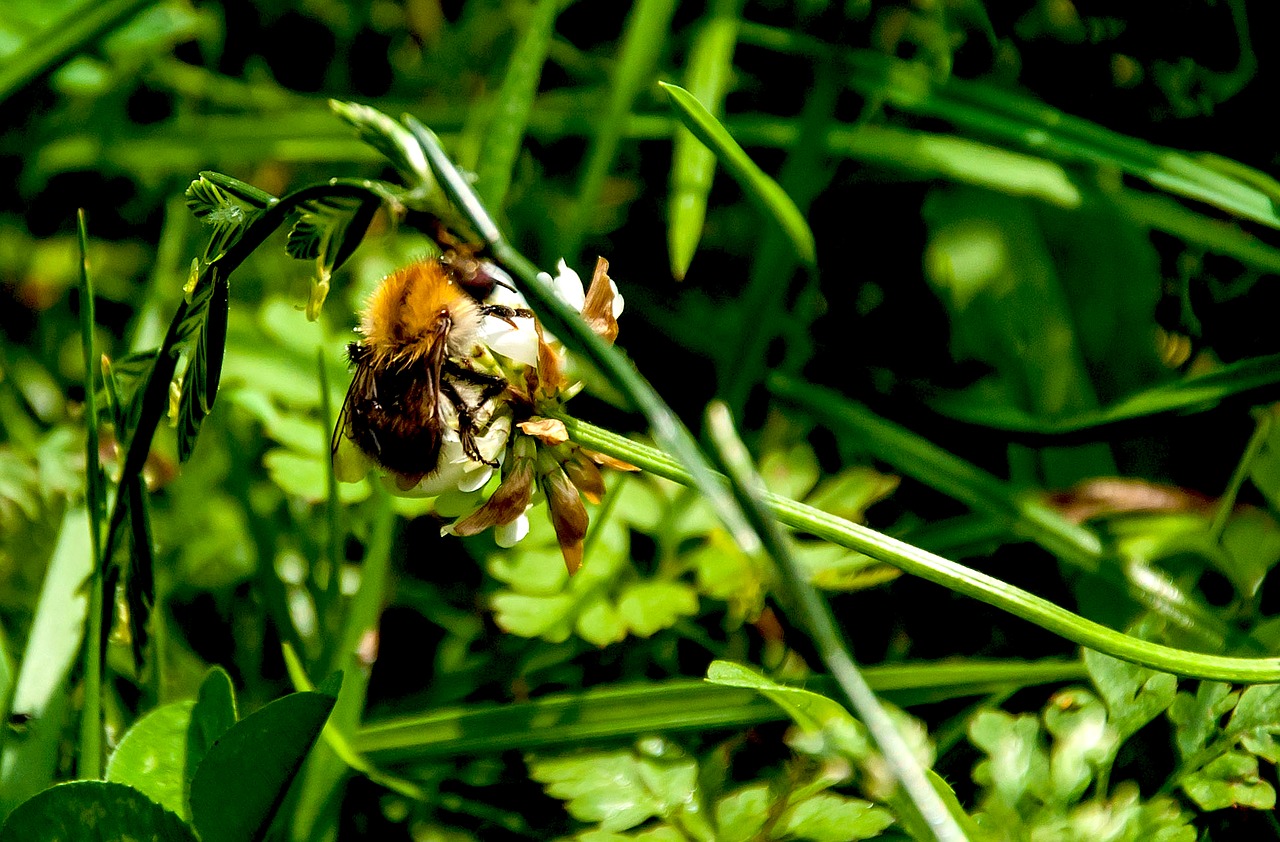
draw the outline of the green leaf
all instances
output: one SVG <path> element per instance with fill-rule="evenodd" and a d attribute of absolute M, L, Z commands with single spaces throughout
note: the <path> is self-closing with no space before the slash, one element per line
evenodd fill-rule
<path fill-rule="evenodd" d="M 712 661 L 707 672 L 707 681 L 721 685 L 754 689 L 781 707 L 817 746 L 805 749 L 819 754 L 823 749 L 839 753 L 854 761 L 861 761 L 869 756 L 872 749 L 864 726 L 852 717 L 844 707 L 826 696 L 810 691 L 778 684 L 747 667 L 727 661 Z"/>
<path fill-rule="evenodd" d="M 619 596 L 617 610 L 633 633 L 641 637 L 648 637 L 661 630 L 672 626 L 683 616 L 695 616 L 698 612 L 698 598 L 692 587 L 681 582 L 665 581 L 645 581 L 626 587 Z"/>
<path fill-rule="evenodd" d="M 411 185 L 421 185 L 426 193 L 437 192 L 428 189 L 435 184 L 435 179 L 420 146 L 403 126 L 378 110 L 362 104 L 329 100 L 330 109 L 340 118 L 355 128 L 360 138 L 383 154 Z"/>
<path fill-rule="evenodd" d="M 204 265 L 211 264 L 220 259 L 240 237 L 251 222 L 259 215 L 257 211 L 247 211 L 205 176 L 201 175 L 189 185 L 186 192 L 187 206 L 196 217 L 212 228 L 203 258 Z"/>
<path fill-rule="evenodd" d="M 1055 741 L 1050 762 L 1050 781 L 1053 795 L 1060 803 L 1070 804 L 1081 798 L 1099 770 L 1109 767 L 1121 743 L 1114 725 L 1108 722 L 1107 710 L 1099 699 L 1088 691 L 1079 688 L 1062 691 L 1054 696 L 1044 710 L 1044 725 Z"/>
<path fill-rule="evenodd" d="M 764 828 L 769 819 L 774 798 L 767 784 L 759 783 L 742 788 L 719 800 L 715 807 L 715 820 L 721 842 L 748 842 L 757 838 L 757 834 Z"/>
<path fill-rule="evenodd" d="M 1280 685 L 1253 685 L 1243 690 L 1227 727 L 1228 733 L 1242 735 L 1242 742 L 1247 750 L 1273 763 L 1280 763 L 1280 745 L 1276 741 L 1276 735 L 1280 733 Z"/>
<path fill-rule="evenodd" d="M 1019 801 L 1029 793 L 1040 795 L 1048 792 L 1050 769 L 1049 757 L 1042 740 L 1040 725 L 1034 716 L 1026 715 L 1013 716 L 1000 710 L 983 710 L 969 722 L 968 731 L 970 741 L 988 757 L 974 766 L 973 778 L 975 782 L 991 790 L 992 796 L 1009 811 L 1016 812 Z"/>
<path fill-rule="evenodd" d="M 491 598 L 490 604 L 495 614 L 494 621 L 505 631 L 525 637 L 540 637 L 552 643 L 562 642 L 568 638 L 573 628 L 572 613 L 577 601 L 569 594 L 560 594 L 552 596 L 533 596 L 505 591 Z"/>
<path fill-rule="evenodd" d="M 1231 685 L 1219 682 L 1201 681 L 1195 693 L 1178 692 L 1167 713 L 1174 726 L 1175 743 L 1180 759 L 1185 761 L 1204 748 L 1211 738 L 1219 732 L 1221 717 L 1236 705 L 1240 694 L 1231 692 Z"/>
<path fill-rule="evenodd" d="M 230 176 L 215 171 L 203 171 L 199 173 L 201 180 L 210 183 L 256 209 L 265 209 L 279 201 L 275 196 L 252 185 Z"/>
<path fill-rule="evenodd" d="M 1106 702 L 1112 724 L 1122 742 L 1169 707 L 1173 702 L 1177 688 L 1177 679 L 1171 674 L 1158 672 L 1107 656 L 1086 648 L 1083 657 L 1091 678 Z"/>
<path fill-rule="evenodd" d="M 708 198 L 713 181 L 715 168 L 715 155 L 682 126 L 674 134 L 668 205 L 668 243 L 672 273 L 677 280 L 683 279 L 692 261 L 702 234 Z M 719 112 L 733 73 L 733 55 L 737 40 L 742 0 L 727 0 L 711 5 L 695 36 L 689 50 L 684 80 L 685 88 L 712 113 Z"/>
<path fill-rule="evenodd" d="M 566 807 L 573 817 L 583 822 L 598 822 L 604 831 L 622 831 L 636 826 L 652 817 L 679 818 L 682 814 L 699 812 L 696 762 L 686 758 L 671 760 L 657 759 L 626 750 L 550 758 L 528 758 L 530 777 L 543 784 L 549 795 L 567 801 Z"/>
<path fill-rule="evenodd" d="M 222 667 L 214 666 L 207 673 L 201 684 L 190 716 L 186 739 L 186 749 L 183 776 L 184 806 L 189 797 L 192 781 L 201 762 L 215 742 L 235 725 L 238 718 L 234 689 L 230 677 Z M 186 817 L 187 813 L 185 806 L 182 814 Z"/>
<path fill-rule="evenodd" d="M 193 701 L 181 701 L 158 707 L 136 722 L 125 734 L 109 760 L 106 771 L 107 780 L 131 786 L 168 810 L 185 819 L 189 819 L 185 788 L 184 773 L 188 760 L 188 731 L 192 721 Z"/>
<path fill-rule="evenodd" d="M 1203 810 L 1209 811 L 1238 806 L 1262 810 L 1272 810 L 1276 803 L 1276 793 L 1271 784 L 1259 777 L 1258 757 L 1240 751 L 1230 751 L 1212 761 L 1200 770 L 1181 780 L 1180 785 L 1188 797 Z"/>
<path fill-rule="evenodd" d="M 200 426 L 216 401 L 225 352 L 229 310 L 229 289 L 227 281 L 216 268 L 211 268 L 197 282 L 185 317 L 179 326 L 179 333 L 183 341 L 190 342 L 187 368 L 183 377 L 182 390 L 179 406 L 178 453 L 180 462 L 186 462 L 193 451 Z"/>
<path fill-rule="evenodd" d="M 202 173 L 199 177 L 191 182 L 185 192 L 186 204 L 191 213 L 199 219 L 203 219 L 221 209 L 233 204 L 228 196 Z"/>
<path fill-rule="evenodd" d="M 203 758 L 191 782 L 190 804 L 193 821 L 203 842 L 254 842 L 263 838 L 290 785 L 323 727 L 336 701 L 333 696 L 316 692 L 291 694 L 270 704 L 242 720 L 216 740 Z"/>
<path fill-rule="evenodd" d="M 778 824 L 782 837 L 825 842 L 842 842 L 875 838 L 893 823 L 893 816 L 883 808 L 859 799 L 849 798 L 833 793 L 823 792 L 790 807 L 783 813 Z"/>
<path fill-rule="evenodd" d="M 476 165 L 477 191 L 488 207 L 502 208 L 522 143 L 552 37 L 560 4 L 555 0 L 538 0 L 525 19 L 523 32 L 512 54 L 488 119 Z"/>
<path fill-rule="evenodd" d="M 308 453 L 288 448 L 272 448 L 263 456 L 263 462 L 271 479 L 280 489 L 305 501 L 315 503 L 325 500 L 327 495 L 327 485 L 326 472 L 329 454 Z M 358 502 L 368 497 L 371 490 L 367 482 L 355 483 L 341 483 L 338 487 L 339 499 L 346 503 Z"/>
<path fill-rule="evenodd" d="M 125 842 L 129 840 L 154 840 L 166 842 L 196 842 L 196 836 L 182 820 L 132 787 L 112 782 L 79 781 L 51 787 L 37 794 L 10 813 L 0 832 L 0 842 Z"/>
<path fill-rule="evenodd" d="M 121 448 L 127 448 L 129 436 L 136 426 L 141 409 L 139 398 L 141 393 L 139 387 L 145 384 L 147 377 L 155 363 L 157 351 L 150 350 L 126 355 L 111 361 L 103 360 L 103 395 L 105 399 L 98 404 L 107 407 Z"/>
<path fill-rule="evenodd" d="M 758 471 L 765 485 L 771 492 L 796 499 L 805 499 L 818 482 L 822 473 L 816 454 L 807 443 L 801 442 L 786 448 L 768 450 L 759 461 Z"/>
<path fill-rule="evenodd" d="M 617 605 L 602 596 L 586 603 L 581 609 L 576 619 L 574 628 L 579 637 L 597 646 L 605 646 L 612 643 L 622 641 L 627 635 L 628 626 Z"/>
<path fill-rule="evenodd" d="M 741 186 L 745 194 L 761 205 L 787 235 L 799 260 L 807 266 L 813 266 L 816 261 L 816 249 L 812 232 L 802 213 L 777 183 L 759 168 L 719 122 L 694 96 L 682 88 L 660 81 L 660 86 L 666 91 L 677 117 L 700 141 L 713 151 L 726 170 Z"/>
<path fill-rule="evenodd" d="M 1234 162 L 1225 167 L 1221 159 L 1191 155 L 1113 132 L 1086 120 L 1049 107 L 1039 100 L 982 82 L 970 81 L 951 76 L 942 81 L 932 78 L 927 67 L 863 49 L 846 56 L 852 67 L 850 83 L 855 90 L 909 112 L 948 120 L 961 129 L 1025 149 L 1042 157 L 1070 162 L 1085 162 L 1103 170 L 1113 169 L 1143 179 L 1155 187 L 1183 197 L 1211 204 L 1237 215 L 1280 229 L 1271 179 Z"/>

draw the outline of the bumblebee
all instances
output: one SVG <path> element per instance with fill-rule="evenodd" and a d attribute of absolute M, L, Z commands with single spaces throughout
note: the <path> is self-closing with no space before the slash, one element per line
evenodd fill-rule
<path fill-rule="evenodd" d="M 355 371 L 330 443 L 334 458 L 344 437 L 354 443 L 369 459 L 393 474 L 399 487 L 409 489 L 437 470 L 446 430 L 455 424 L 463 452 L 472 460 L 496 467 L 496 462 L 481 455 L 475 439 L 488 426 L 491 402 L 509 387 L 502 376 L 474 369 L 473 361 L 485 353 L 478 337 L 485 316 L 494 316 L 514 326 L 514 318 L 533 318 L 529 310 L 482 303 L 478 296 L 491 292 L 495 280 L 484 263 L 465 251 L 451 251 L 440 257 L 421 260 L 395 271 L 380 283 L 362 312 L 358 330 L 363 339 L 348 344 L 348 357 Z"/>

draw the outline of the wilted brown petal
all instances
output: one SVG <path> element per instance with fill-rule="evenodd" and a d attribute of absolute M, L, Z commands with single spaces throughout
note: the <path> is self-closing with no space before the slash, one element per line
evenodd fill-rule
<path fill-rule="evenodd" d="M 1065 491 L 1057 492 L 1048 497 L 1049 503 L 1069 520 L 1081 523 L 1100 517 L 1129 513 L 1186 512 L 1210 512 L 1214 507 L 1214 501 L 1202 495 L 1177 487 L 1159 484 L 1137 479 L 1118 477 L 1104 477 L 1084 481 Z"/>
<path fill-rule="evenodd" d="M 448 529 L 452 534 L 463 536 L 475 535 L 493 526 L 512 523 L 524 513 L 529 504 L 533 490 L 534 462 L 531 452 L 525 455 L 521 451 L 532 451 L 533 447 L 524 448 L 517 442 L 516 457 L 513 461 L 511 469 L 490 497 L 479 509 L 456 522 Z"/>
<path fill-rule="evenodd" d="M 606 454 L 605 454 L 583 448 L 581 450 L 586 456 L 599 465 L 617 470 L 629 472 L 639 472 L 641 469 L 631 464 Z"/>
<path fill-rule="evenodd" d="M 583 560 L 584 546 L 583 541 L 580 540 L 571 545 L 560 544 L 560 546 L 567 570 L 570 576 L 574 575 L 580 568 Z"/>
<path fill-rule="evenodd" d="M 604 496 L 605 490 L 604 480 L 598 468 L 578 449 L 570 459 L 563 463 L 563 467 L 570 480 L 587 500 L 594 504 L 599 504 Z"/>
<path fill-rule="evenodd" d="M 558 391 L 567 383 L 561 371 L 558 357 L 554 350 L 545 340 L 541 323 L 535 320 L 535 328 L 538 340 L 538 374 L 542 391 L 550 396 Z"/>
<path fill-rule="evenodd" d="M 543 490 L 547 498 L 549 515 L 557 536 L 558 542 L 570 573 L 574 573 L 582 561 L 582 541 L 586 534 L 589 518 L 576 487 L 571 483 L 563 470 L 554 464 L 542 476 Z"/>
<path fill-rule="evenodd" d="M 517 427 L 524 433 L 537 439 L 550 446 L 562 444 L 567 441 L 569 437 L 564 422 L 558 419 L 538 417 L 518 423 Z"/>
<path fill-rule="evenodd" d="M 587 292 L 582 313 L 584 319 L 592 330 L 610 344 L 614 343 L 619 331 L 617 322 L 613 314 L 614 291 L 607 272 L 609 262 L 602 257 L 598 257 L 591 283 Z"/>

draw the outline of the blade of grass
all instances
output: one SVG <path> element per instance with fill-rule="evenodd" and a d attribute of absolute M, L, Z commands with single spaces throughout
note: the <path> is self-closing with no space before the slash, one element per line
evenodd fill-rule
<path fill-rule="evenodd" d="M 1214 409 L 1227 399 L 1252 396 L 1256 393 L 1272 390 L 1280 383 L 1280 355 L 1269 355 L 1231 363 L 1209 373 L 1194 376 L 1135 393 L 1096 412 L 1056 419 L 1040 419 L 1012 408 L 979 406 L 959 398 L 945 398 L 934 401 L 932 407 L 950 418 L 1006 432 L 1030 442 L 1058 439 L 1097 438 L 1110 434 L 1118 426 L 1159 415 L 1196 413 Z M 1255 399 L 1262 403 L 1265 395 L 1256 395 Z"/>
<path fill-rule="evenodd" d="M 684 89 L 661 81 L 661 86 L 667 94 L 677 116 L 693 135 L 715 153 L 718 160 L 740 185 L 747 196 L 760 204 L 764 210 L 786 233 L 799 260 L 808 267 L 816 264 L 816 250 L 813 235 L 804 216 L 781 187 L 758 167 L 728 132 L 700 102 Z"/>
<path fill-rule="evenodd" d="M 1091 530 L 1066 520 L 1061 515 L 1005 482 L 910 431 L 875 414 L 864 406 L 825 390 L 810 386 L 791 378 L 776 376 L 769 380 L 768 387 L 773 394 L 809 409 L 827 423 L 857 430 L 860 442 L 878 458 L 885 459 L 896 469 L 962 502 L 970 508 L 1015 523 L 1015 531 L 1084 570 L 1097 570 L 1103 551 L 1101 540 Z"/>
<path fill-rule="evenodd" d="M 867 51 L 851 51 L 844 55 L 851 68 L 850 85 L 865 94 L 885 97 L 890 103 L 909 112 L 944 119 L 961 128 L 1069 162 L 1084 161 L 1096 166 L 1113 167 L 1176 195 L 1205 202 L 1233 214 L 1280 229 L 1280 216 L 1276 212 L 1277 190 L 1259 188 L 1270 183 L 1262 173 L 1247 180 L 1221 167 L 1211 166 L 1189 154 L 1151 144 L 1109 130 L 1087 120 L 1066 113 L 1031 98 L 984 83 L 951 78 L 941 82 L 931 78 L 925 67 Z"/>
<path fill-rule="evenodd" d="M 1208 532 L 1209 540 L 1220 543 L 1231 514 L 1234 510 L 1238 493 L 1251 471 L 1253 464 L 1265 446 L 1274 420 L 1273 413 L 1265 411 L 1255 411 L 1255 428 L 1218 504 Z"/>
<path fill-rule="evenodd" d="M 476 704 L 383 720 L 365 725 L 352 737 L 351 746 L 361 755 L 381 763 L 423 762 L 460 756 L 516 750 L 528 750 L 586 742 L 624 739 L 645 733 L 736 728 L 786 718 L 784 713 L 754 693 L 689 679 L 672 679 L 641 684 L 604 686 L 579 692 L 566 692 L 510 704 Z M 999 689 L 1085 679 L 1086 673 L 1080 661 L 1047 660 L 1034 662 L 994 662 L 969 661 L 869 666 L 863 671 L 873 690 L 905 704 L 923 694 L 932 701 L 994 692 Z M 824 676 L 813 678 L 811 688 L 825 693 L 834 688 Z"/>
<path fill-rule="evenodd" d="M 755 545 L 739 545 L 749 555 L 771 557 L 775 563 L 788 590 L 798 606 L 801 621 L 853 713 L 863 722 L 893 775 L 935 838 L 941 842 L 965 842 L 967 837 L 929 781 L 903 736 L 880 704 L 852 656 L 827 603 L 807 580 L 776 520 L 766 507 L 762 494 L 763 484 L 752 463 L 751 457 L 738 436 L 726 404 L 714 401 L 707 410 L 707 429 L 740 504 L 754 528 Z"/>
<path fill-rule="evenodd" d="M 476 167 L 476 190 L 489 207 L 502 208 L 521 146 L 552 36 L 559 5 L 558 0 L 538 0 L 527 19 L 524 32 L 511 56 L 502 85 L 493 104 Z"/>
<path fill-rule="evenodd" d="M 708 198 L 714 177 L 715 157 L 711 150 L 697 140 L 687 128 L 677 127 L 672 139 L 672 158 L 668 205 L 668 246 L 672 274 L 678 281 L 683 279 L 692 261 L 702 234 Z M 712 113 L 719 113 L 732 76 L 732 65 L 743 0 L 714 0 L 690 47 L 684 79 L 684 87 Z"/>
<path fill-rule="evenodd" d="M 1257 645 L 1156 568 L 1136 561 L 1121 565 L 1103 563 L 1107 556 L 1099 536 L 1087 527 L 1068 520 L 1030 491 L 999 479 L 912 432 L 831 391 L 777 375 L 767 384 L 774 394 L 805 409 L 833 429 L 858 438 L 875 455 L 893 465 L 895 469 L 965 503 L 969 508 L 1006 522 L 1014 536 L 1033 541 L 1107 586 L 1122 589 L 1136 604 L 1152 610 L 1207 648 L 1220 648 L 1228 644 L 1259 651 Z"/>
<path fill-rule="evenodd" d="M 1280 658 L 1249 658 L 1209 655 L 1147 642 L 1108 628 L 1007 583 L 878 532 L 774 493 L 764 497 L 778 520 L 786 526 L 860 552 L 904 571 L 1008 612 L 1075 643 L 1139 665 L 1184 676 L 1248 683 L 1280 683 Z M 690 485 L 692 477 L 677 461 L 664 452 L 568 416 L 561 416 L 573 441 L 680 484 Z"/>
<path fill-rule="evenodd" d="M 322 736 L 327 746 L 351 769 L 364 775 L 374 782 L 406 797 L 418 801 L 426 801 L 426 795 L 422 788 L 414 782 L 388 774 L 374 766 L 353 748 L 346 734 L 330 720 L 325 723 Z M 282 653 L 291 682 L 296 692 L 314 691 L 316 687 L 307 674 L 299 656 L 293 648 L 286 643 L 282 647 Z"/>
<path fill-rule="evenodd" d="M 347 741 L 358 727 L 363 711 L 372 667 L 376 658 L 379 622 L 390 572 L 396 517 L 390 498 L 380 485 L 374 484 L 373 500 L 375 508 L 370 538 L 357 590 L 350 603 L 341 634 L 340 645 L 326 669 L 342 671 L 342 687 L 328 722 Z M 338 790 L 347 774 L 348 765 L 329 744 L 317 745 L 306 762 L 298 790 L 299 794 L 291 825 L 292 839 L 309 840 L 323 836 L 336 820 L 340 801 Z"/>
<path fill-rule="evenodd" d="M 677 4 L 676 0 L 637 0 L 627 18 L 617 61 L 609 86 L 609 98 L 598 118 L 592 121 L 591 140 L 572 216 L 566 227 L 560 253 L 570 260 L 576 260 L 591 221 L 596 216 L 605 181 L 613 164 L 634 101 L 653 81 L 654 69 L 669 38 L 669 29 Z"/>
<path fill-rule="evenodd" d="M 731 346 L 729 355 L 721 360 L 721 395 L 734 414 L 741 415 L 752 390 L 764 380 L 768 348 L 788 320 L 787 295 L 796 266 L 796 258 L 785 231 L 770 227 L 765 232 L 756 258 L 752 263 L 749 281 L 739 303 L 739 312 L 744 316 L 737 341 Z M 779 174 L 778 188 L 795 203 L 797 212 L 803 213 L 828 184 L 832 171 L 826 164 L 823 140 L 832 121 L 841 87 L 831 64 L 826 62 L 815 67 L 815 80 L 806 99 L 800 122 L 800 134 L 790 150 Z M 806 282 L 816 284 L 816 273 L 812 264 L 807 264 Z"/>
<path fill-rule="evenodd" d="M 26 734 L 6 736 L 0 758 L 0 814 L 7 814 L 18 804 L 53 782 L 71 696 L 67 689 L 70 673 L 81 651 L 89 600 L 82 587 L 92 572 L 88 511 L 83 507 L 73 507 L 63 515 L 56 544 L 42 584 L 19 667 L 10 710 L 27 718 Z"/>
<path fill-rule="evenodd" d="M 332 459 L 325 459 L 326 489 L 326 539 L 328 570 L 322 588 L 316 583 L 317 612 L 320 619 L 323 638 L 327 641 L 333 638 L 329 633 L 340 596 L 340 586 L 342 566 L 345 556 L 343 544 L 345 536 L 342 520 L 342 508 Z M 336 423 L 330 394 L 325 350 L 321 348 L 317 352 L 317 363 L 321 418 L 324 430 L 333 430 Z M 331 663 L 332 653 L 328 652 L 326 644 L 321 663 Z"/>
<path fill-rule="evenodd" d="M 102 717 L 101 698 L 104 658 L 102 547 L 102 521 L 105 511 L 105 495 L 99 453 L 99 438 L 95 375 L 100 365 L 94 343 L 95 317 L 94 290 L 88 267 L 87 230 L 84 209 L 77 210 L 77 230 L 80 255 L 80 316 L 81 340 L 84 365 L 84 407 L 86 430 L 86 504 L 88 511 L 90 550 L 89 602 L 84 652 L 85 663 L 84 702 L 81 716 L 78 776 L 83 779 L 99 780 L 102 772 Z"/>
<path fill-rule="evenodd" d="M 26 40 L 21 48 L 0 65 L 0 104 L 8 99 L 13 93 L 38 76 L 54 69 L 108 32 L 125 22 L 156 0 L 90 0 L 70 9 L 56 21 Z"/>

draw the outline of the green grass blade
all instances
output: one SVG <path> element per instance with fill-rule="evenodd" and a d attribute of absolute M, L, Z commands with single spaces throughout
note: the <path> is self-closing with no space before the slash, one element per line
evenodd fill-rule
<path fill-rule="evenodd" d="M 493 104 L 476 167 L 477 183 L 475 189 L 489 207 L 502 207 L 519 153 L 552 36 L 559 5 L 558 0 L 538 0 L 529 14 L 524 32 L 512 54 L 502 85 Z"/>
<path fill-rule="evenodd" d="M 340 586 L 342 567 L 345 557 L 344 549 L 345 529 L 342 522 L 343 509 L 339 497 L 339 491 L 332 458 L 324 459 L 326 482 L 326 499 L 325 508 L 328 573 L 322 588 L 316 583 L 315 601 L 325 639 L 328 640 L 335 609 L 341 599 Z M 320 409 L 323 428 L 327 431 L 333 431 L 336 423 L 330 392 L 325 352 L 323 348 L 317 351 L 318 382 L 320 393 Z M 327 643 L 323 663 L 331 663 Z"/>
<path fill-rule="evenodd" d="M 754 528 L 756 544 L 740 546 L 747 554 L 771 556 L 799 609 L 799 616 L 827 668 L 854 713 L 867 728 L 890 770 L 938 842 L 965 842 L 966 836 L 926 777 L 924 771 L 905 740 L 872 691 L 843 639 L 829 606 L 815 588 L 808 582 L 783 533 L 763 499 L 763 484 L 746 449 L 736 431 L 726 405 L 717 401 L 708 407 L 707 428 L 741 506 Z"/>
<path fill-rule="evenodd" d="M 364 775 L 373 782 L 408 798 L 419 801 L 426 801 L 426 794 L 419 785 L 409 780 L 391 775 L 377 768 L 354 749 L 348 736 L 331 722 L 326 722 L 321 735 L 327 747 L 344 763 L 351 769 Z M 310 679 L 296 651 L 285 642 L 281 649 L 291 682 L 296 692 L 307 692 L 315 690 L 315 685 Z"/>
<path fill-rule="evenodd" d="M 36 77 L 55 68 L 133 16 L 143 8 L 152 4 L 155 0 L 90 0 L 70 9 L 59 19 L 31 37 L 0 66 L 0 104 L 17 90 Z"/>
<path fill-rule="evenodd" d="M 1092 531 L 1071 522 L 999 479 L 914 433 L 875 414 L 864 406 L 824 389 L 807 385 L 791 378 L 775 377 L 769 380 L 770 391 L 783 399 L 805 407 L 826 423 L 856 432 L 861 443 L 878 458 L 884 459 L 898 470 L 962 502 L 970 508 L 1014 523 L 1018 532 L 1083 569 L 1096 570 L 1103 552 L 1101 541 Z"/>
<path fill-rule="evenodd" d="M 511 750 L 534 750 L 587 742 L 633 738 L 644 734 L 738 728 L 781 719 L 786 715 L 755 693 L 709 684 L 700 680 L 682 678 L 636 684 L 598 687 L 579 692 L 566 692 L 510 704 L 476 704 L 373 722 L 361 728 L 351 741 L 352 749 L 378 763 L 416 762 Z M 901 704 L 981 695 L 997 690 L 1083 679 L 1086 675 L 1082 662 L 1049 659 L 1033 662 L 956 661 L 867 667 L 863 671 L 871 688 Z M 810 688 L 829 693 L 833 686 L 823 677 L 814 677 Z"/>
<path fill-rule="evenodd" d="M 1065 162 L 1082 162 L 1101 167 L 1114 168 L 1176 195 L 1207 203 L 1241 217 L 1280 229 L 1280 216 L 1276 211 L 1277 192 L 1264 174 L 1244 179 L 1239 173 L 1248 169 L 1237 164 L 1235 169 L 1213 163 L 1215 159 L 1165 148 L 1111 131 L 1087 120 L 1066 113 L 1031 98 L 989 84 L 952 78 L 942 82 L 932 79 L 924 67 L 867 51 L 855 51 L 845 54 L 851 66 L 850 84 L 869 96 L 883 97 L 905 111 L 945 119 L 963 130 L 990 137 Z"/>
<path fill-rule="evenodd" d="M 1091 529 L 1066 519 L 1031 490 L 1020 488 L 995 477 L 916 434 L 873 413 L 869 409 L 834 392 L 777 375 L 768 381 L 771 392 L 800 406 L 838 433 L 855 437 L 877 457 L 893 465 L 895 469 L 965 503 L 970 508 L 1006 523 L 1013 538 L 1031 540 L 1110 587 L 1122 589 L 1136 603 L 1169 619 L 1175 626 L 1195 636 L 1207 648 L 1220 648 L 1227 644 L 1255 647 L 1212 610 L 1153 567 L 1136 563 L 1119 566 L 1108 562 L 1101 540 Z"/>
<path fill-rule="evenodd" d="M 1241 658 L 1203 654 L 1147 642 L 1106 627 L 1002 581 L 865 527 L 778 495 L 768 494 L 765 499 L 782 524 L 865 554 L 904 571 L 1013 614 L 1077 644 L 1146 667 L 1185 676 L 1248 683 L 1280 683 L 1280 658 Z M 693 480 L 677 461 L 663 452 L 573 418 L 563 417 L 573 441 L 680 484 L 690 484 Z"/>
<path fill-rule="evenodd" d="M 713 151 L 726 170 L 741 186 L 747 196 L 759 203 L 766 213 L 776 221 L 787 235 L 800 261 L 807 266 L 816 264 L 816 249 L 812 232 L 802 213 L 777 183 L 760 169 L 728 132 L 700 102 L 684 89 L 667 83 L 659 83 L 666 92 L 678 118 L 700 141 Z"/>
<path fill-rule="evenodd" d="M 27 731 L 18 738 L 6 738 L 0 756 L 0 814 L 8 814 L 16 805 L 54 781 L 65 720 L 69 712 L 68 679 L 81 651 L 89 602 L 83 586 L 92 572 L 88 511 L 83 507 L 74 507 L 63 516 L 58 538 L 42 584 L 14 686 L 11 711 L 27 718 Z"/>
<path fill-rule="evenodd" d="M 697 140 L 687 128 L 679 127 L 674 132 L 668 206 L 668 249 L 673 277 L 682 281 L 692 261 L 701 237 L 708 199 L 715 172 L 715 157 L 711 150 Z M 690 51 L 684 78 L 685 88 L 712 113 L 719 112 L 732 75 L 732 64 L 743 0 L 716 0 L 694 38 Z"/>
<path fill-rule="evenodd" d="M 764 230 L 756 257 L 751 266 L 749 281 L 741 296 L 738 312 L 751 315 L 744 319 L 736 341 L 731 344 L 728 355 L 719 359 L 722 385 L 720 395 L 735 414 L 741 415 L 751 392 L 765 379 L 769 345 L 790 325 L 795 327 L 799 320 L 790 310 L 788 297 L 797 261 L 786 230 L 770 226 Z M 802 213 L 827 186 L 834 171 L 828 161 L 824 146 L 842 88 L 832 65 L 824 64 L 815 68 L 815 79 L 806 99 L 800 120 L 800 130 L 779 173 L 778 186 Z M 813 290 L 818 280 L 810 264 L 804 280 Z M 797 301 L 804 299 L 802 291 L 795 296 Z"/>
<path fill-rule="evenodd" d="M 80 254 L 80 320 L 84 373 L 86 440 L 86 504 L 88 509 L 89 531 L 90 569 L 85 656 L 84 703 L 81 719 L 78 774 L 82 779 L 101 779 L 102 765 L 102 719 L 101 696 L 104 654 L 102 548 L 102 521 L 106 506 L 103 474 L 99 459 L 99 432 L 95 373 L 100 368 L 94 340 L 95 320 L 95 296 L 88 268 L 87 232 L 84 210 L 77 211 L 77 229 Z"/>
<path fill-rule="evenodd" d="M 343 684 L 327 725 L 344 737 L 355 732 L 363 713 L 372 665 L 366 644 L 377 632 L 390 571 L 396 524 L 396 517 L 389 496 L 376 484 L 374 500 L 376 506 L 370 538 L 358 588 L 350 603 L 333 664 L 326 665 L 326 670 L 342 670 Z M 299 839 L 312 839 L 324 835 L 330 822 L 336 821 L 341 800 L 339 790 L 348 772 L 348 764 L 326 743 L 317 746 L 306 763 L 298 790 L 299 794 L 292 821 L 293 837 Z"/>
<path fill-rule="evenodd" d="M 1272 390 L 1280 381 L 1280 355 L 1269 355 L 1239 361 L 1224 366 L 1215 371 L 1138 392 L 1095 412 L 1055 419 L 1038 418 L 1011 407 L 993 407 L 954 397 L 935 400 L 931 407 L 950 418 L 1010 433 L 1032 441 L 1060 438 L 1102 437 L 1111 433 L 1115 427 L 1158 415 L 1198 413 L 1214 409 L 1227 399 L 1238 397 L 1255 397 L 1252 393 Z M 1256 395 L 1256 400 L 1263 401 L 1265 396 Z"/>
<path fill-rule="evenodd" d="M 627 19 L 605 106 L 591 122 L 591 138 L 587 158 L 579 184 L 577 200 L 560 249 L 561 254 L 570 261 L 575 261 L 591 222 L 597 214 L 602 190 L 612 165 L 635 99 L 653 82 L 654 69 L 669 38 L 670 25 L 677 5 L 676 0 L 636 0 Z"/>

